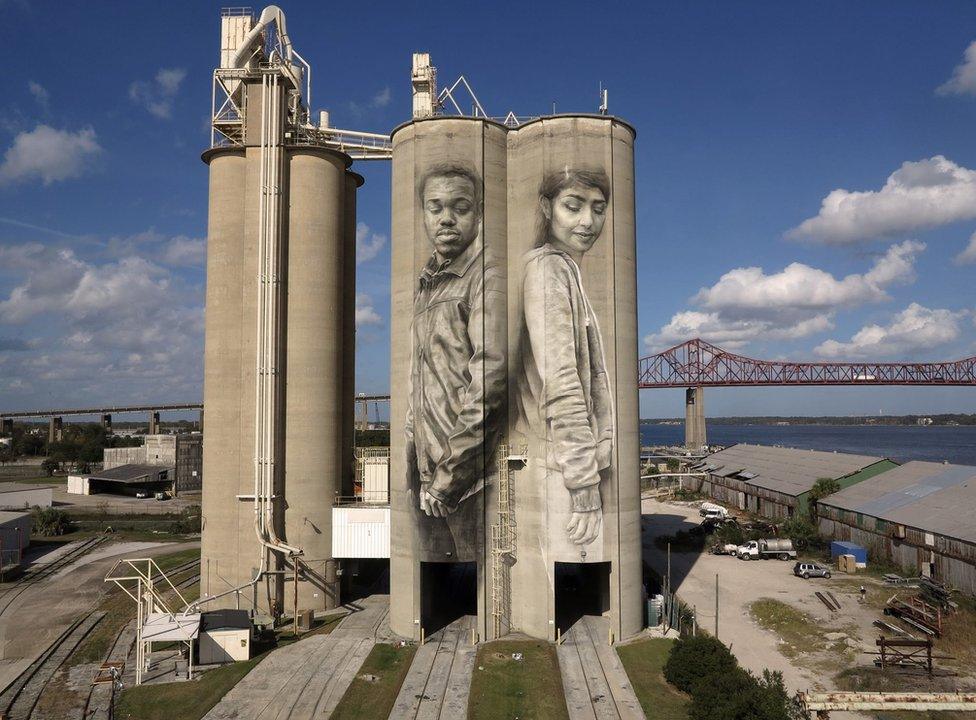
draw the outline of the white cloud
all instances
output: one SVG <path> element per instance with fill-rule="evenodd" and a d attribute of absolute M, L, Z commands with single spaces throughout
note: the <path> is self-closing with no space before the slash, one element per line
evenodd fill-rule
<path fill-rule="evenodd" d="M 153 115 L 162 119 L 167 119 L 171 117 L 174 102 L 180 87 L 186 75 L 186 70 L 181 68 L 159 69 L 153 81 L 134 81 L 129 88 L 129 96 L 131 100 L 142 106 Z"/>
<path fill-rule="evenodd" d="M 369 226 L 363 222 L 357 222 L 356 239 L 357 264 L 363 263 L 375 258 L 386 243 L 386 236 L 384 235 L 372 232 Z"/>
<path fill-rule="evenodd" d="M 168 241 L 163 251 L 162 260 L 167 265 L 175 266 L 204 268 L 206 263 L 206 240 L 202 238 L 189 238 L 185 236 L 177 236 Z"/>
<path fill-rule="evenodd" d="M 353 115 L 360 116 L 367 114 L 371 110 L 377 110 L 388 106 L 392 99 L 392 93 L 388 86 L 383 88 L 374 95 L 366 102 L 360 103 L 353 101 L 348 101 L 347 106 Z"/>
<path fill-rule="evenodd" d="M 90 160 L 102 151 L 93 129 L 89 127 L 75 132 L 59 130 L 40 123 L 34 130 L 22 132 L 15 137 L 13 144 L 5 153 L 0 169 L 0 185 L 39 178 L 46 185 L 82 175 L 89 167 Z"/>
<path fill-rule="evenodd" d="M 703 310 L 678 312 L 658 332 L 645 337 L 648 350 L 657 350 L 697 337 L 731 348 L 740 347 L 752 340 L 796 339 L 832 329 L 834 315 L 841 309 L 890 299 L 886 287 L 913 281 L 915 257 L 925 249 L 925 245 L 917 241 L 906 241 L 892 246 L 863 274 L 851 274 L 839 279 L 827 272 L 801 263 L 793 263 L 779 272 L 768 274 L 760 267 L 736 268 L 724 274 L 715 285 L 700 290 L 691 300 Z"/>
<path fill-rule="evenodd" d="M 850 191 L 843 189 L 832 190 L 824 199 L 818 215 L 808 219 L 786 233 L 787 237 L 797 239 L 807 238 L 818 239 L 830 244 L 847 244 L 873 238 L 893 236 L 949 223 L 976 218 L 976 172 L 958 165 L 940 154 L 929 159 L 905 163 L 888 177 L 884 186 L 878 191 Z"/>
<path fill-rule="evenodd" d="M 959 321 L 969 313 L 965 311 L 952 311 L 945 309 L 930 309 L 912 302 L 906 309 L 896 314 L 889 325 L 883 326 L 874 324 L 865 326 L 851 337 L 850 342 L 826 341 L 815 348 L 815 352 L 822 357 L 832 359 L 854 359 L 867 358 L 875 360 L 885 358 L 896 358 L 913 359 L 916 355 L 956 340 L 960 334 Z"/>
<path fill-rule="evenodd" d="M 391 90 L 387 85 L 372 98 L 371 105 L 376 108 L 385 107 L 389 105 L 391 101 Z"/>
<path fill-rule="evenodd" d="M 976 231 L 970 238 L 967 247 L 954 258 L 954 262 L 959 265 L 963 265 L 976 263 Z"/>
<path fill-rule="evenodd" d="M 373 307 L 371 297 L 366 294 L 359 293 L 356 297 L 356 303 L 355 314 L 357 327 L 365 325 L 377 325 L 382 324 L 382 318 Z"/>
<path fill-rule="evenodd" d="M 27 352 L 0 353 L 0 375 L 28 386 L 39 383 L 58 392 L 68 400 L 90 401 L 94 397 L 155 400 L 161 397 L 199 397 L 202 374 L 203 321 L 203 287 L 185 284 L 177 275 L 148 258 L 136 255 L 95 262 L 78 256 L 72 249 L 28 243 L 0 248 L 0 267 L 13 270 L 18 283 L 0 302 L 0 324 L 16 325 L 26 323 L 41 337 L 29 339 Z"/>
<path fill-rule="evenodd" d="M 731 319 L 722 317 L 719 313 L 707 313 L 696 311 L 685 311 L 676 314 L 659 331 L 644 338 L 648 351 L 659 351 L 694 338 L 701 338 L 731 350 L 743 347 L 751 341 L 758 339 L 771 340 L 785 340 L 799 338 L 834 327 L 828 314 L 818 314 L 790 325 L 783 326 L 771 319 Z"/>
<path fill-rule="evenodd" d="M 950 79 L 936 89 L 936 93 L 940 95 L 976 95 L 976 40 L 965 49 L 963 62 L 956 66 Z"/>
<path fill-rule="evenodd" d="M 35 81 L 32 80 L 28 82 L 28 89 L 35 100 L 44 112 L 49 111 L 49 105 L 50 95 L 47 89 Z"/>
<path fill-rule="evenodd" d="M 888 296 L 884 288 L 895 283 L 911 281 L 914 277 L 914 257 L 925 249 L 925 244 L 915 241 L 906 241 L 893 246 L 864 274 L 851 274 L 839 279 L 820 269 L 796 262 L 791 264 L 780 272 L 767 275 L 761 267 L 738 268 L 727 272 L 712 288 L 702 288 L 692 301 L 706 308 L 727 311 L 771 311 L 776 313 L 796 309 L 833 309 L 838 307 L 885 300 Z"/>

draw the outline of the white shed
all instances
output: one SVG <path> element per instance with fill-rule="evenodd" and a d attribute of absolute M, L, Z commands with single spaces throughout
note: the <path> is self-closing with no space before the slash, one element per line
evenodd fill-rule
<path fill-rule="evenodd" d="M 198 662 L 202 665 L 249 660 L 250 654 L 251 622 L 247 611 L 226 609 L 203 613 L 199 635 Z"/>

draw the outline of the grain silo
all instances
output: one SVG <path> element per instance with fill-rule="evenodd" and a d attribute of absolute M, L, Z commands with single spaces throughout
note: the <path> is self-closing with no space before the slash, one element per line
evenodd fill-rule
<path fill-rule="evenodd" d="M 506 127 L 484 119 L 434 117 L 402 125 L 393 132 L 391 379 L 391 576 L 391 626 L 398 633 L 412 637 L 435 630 L 459 616 L 477 616 L 476 630 L 484 637 L 490 590 L 488 581 L 487 509 L 493 505 L 492 475 L 496 451 L 505 429 L 507 366 L 505 314 L 506 229 Z"/>
<path fill-rule="evenodd" d="M 508 208 L 510 393 L 509 446 L 524 448 L 525 463 L 511 464 L 510 480 L 517 534 L 510 572 L 510 625 L 534 637 L 554 639 L 583 615 L 606 615 L 615 637 L 628 637 L 641 629 L 641 591 L 636 289 L 633 128 L 612 116 L 550 116 L 525 123 L 508 135 Z"/>
<path fill-rule="evenodd" d="M 290 591 L 286 602 L 282 579 L 298 570 L 297 604 L 300 609 L 326 609 L 338 603 L 331 533 L 331 509 L 349 464 L 343 449 L 351 437 L 350 416 L 343 411 L 343 395 L 348 394 L 349 354 L 354 352 L 355 217 L 345 216 L 356 184 L 348 182 L 351 160 L 327 129 L 309 123 L 307 67 L 290 45 L 282 12 L 272 5 L 257 20 L 246 10 L 227 10 L 222 15 L 221 67 L 214 72 L 213 148 L 203 155 L 210 168 L 210 206 L 204 395 L 208 424 L 204 450 L 204 468 L 201 600 L 209 607 L 238 607 L 274 614 L 296 602 Z M 346 281 L 351 258 L 353 279 Z"/>
<path fill-rule="evenodd" d="M 556 116 L 505 127 L 484 118 L 432 117 L 403 125 L 393 133 L 393 217 L 391 405 L 392 552 L 391 626 L 396 633 L 419 639 L 453 620 L 485 639 L 516 631 L 552 640 L 583 614 L 606 615 L 615 637 L 631 636 L 641 628 L 641 588 L 636 370 L 637 353 L 633 154 L 634 131 L 623 122 L 606 116 Z M 475 216 L 448 212 L 471 205 Z M 468 448 L 477 463 L 463 463 Z"/>

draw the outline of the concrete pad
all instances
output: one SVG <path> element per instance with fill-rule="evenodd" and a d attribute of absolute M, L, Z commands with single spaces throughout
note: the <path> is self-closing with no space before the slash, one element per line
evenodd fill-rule
<path fill-rule="evenodd" d="M 567 708 L 571 720 L 644 720 L 645 717 L 625 671 L 614 648 L 608 644 L 609 624 L 607 618 L 587 616 L 576 623 L 567 633 L 557 650 Z"/>
<path fill-rule="evenodd" d="M 352 612 L 329 634 L 309 637 L 274 651 L 247 675 L 205 716 L 205 720 L 309 720 L 330 716 L 375 643 L 376 634 L 388 615 L 388 596 L 376 595 L 350 606 Z"/>
<path fill-rule="evenodd" d="M 418 649 L 390 714 L 390 720 L 452 720 L 466 716 L 468 698 L 474 666 L 476 647 L 470 644 L 471 625 L 476 620 L 469 615 L 455 621 L 433 635 Z"/>

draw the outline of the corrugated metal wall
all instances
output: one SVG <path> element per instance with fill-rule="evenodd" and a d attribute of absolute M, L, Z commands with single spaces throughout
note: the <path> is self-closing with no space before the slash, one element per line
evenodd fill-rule
<path fill-rule="evenodd" d="M 332 509 L 332 533 L 333 557 L 345 559 L 352 558 L 390 558 L 390 508 L 336 507 Z"/>

